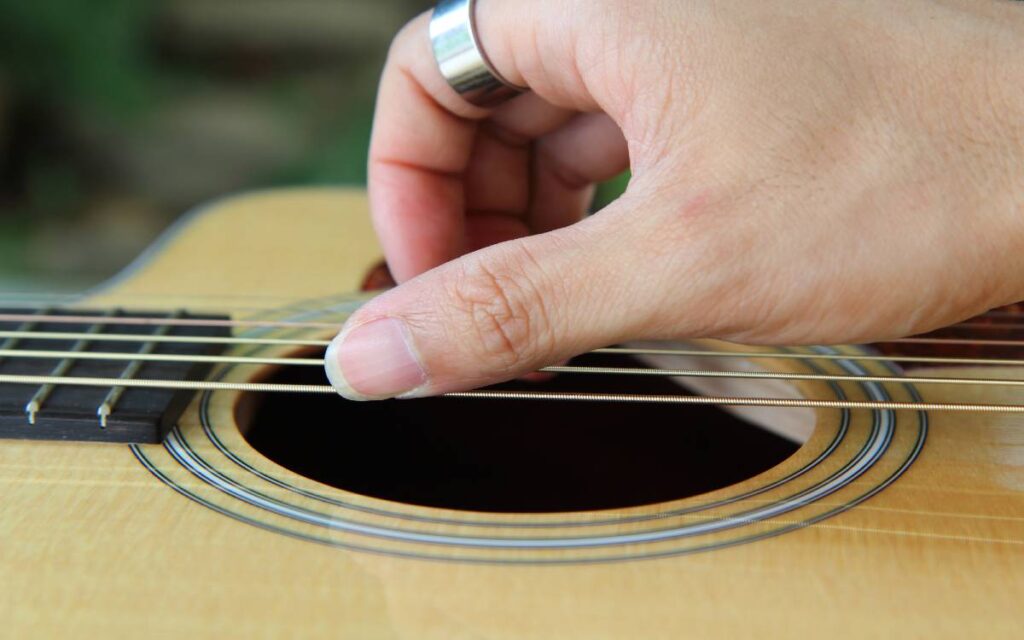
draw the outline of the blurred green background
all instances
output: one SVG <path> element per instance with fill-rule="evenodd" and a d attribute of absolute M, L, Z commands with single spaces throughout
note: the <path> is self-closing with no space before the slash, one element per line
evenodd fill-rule
<path fill-rule="evenodd" d="M 0 0 L 0 291 L 71 291 L 99 282 L 128 262 L 181 213 L 207 200 L 242 190 L 280 185 L 363 183 L 376 82 L 390 39 L 405 21 L 434 4 L 419 0 Z M 608 200 L 622 189 L 622 180 L 605 187 L 599 199 Z"/>

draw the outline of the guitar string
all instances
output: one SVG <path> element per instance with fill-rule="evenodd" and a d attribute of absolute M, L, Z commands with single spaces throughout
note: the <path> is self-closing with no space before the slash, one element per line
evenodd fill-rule
<path fill-rule="evenodd" d="M 852 401 L 844 402 L 803 399 L 690 396 L 665 396 L 634 394 L 553 393 L 526 391 L 472 391 L 446 395 L 450 397 L 563 400 L 666 402 L 681 404 L 700 404 L 892 409 L 911 408 L 940 411 L 1022 412 L 1023 406 L 990 404 Z M 749 378 L 795 380 L 864 381 L 931 384 L 1024 386 L 1021 380 L 981 378 L 942 378 L 926 376 L 837 376 L 828 374 L 640 368 L 559 366 L 543 369 L 548 372 L 617 375 L 637 375 L 706 378 Z M 331 386 L 257 383 L 214 383 L 201 381 L 135 380 L 57 376 L 8 375 L 0 376 L 0 383 L 103 386 L 140 387 L 182 389 L 216 389 L 257 392 L 335 393 Z M 234 364 L 323 366 L 323 359 L 290 357 L 276 358 L 158 354 L 77 352 L 0 349 L 0 358 L 58 358 Z M 47 321 L 68 323 L 157 325 L 163 327 L 176 324 L 188 326 L 236 326 L 336 328 L 336 324 L 323 323 L 130 317 L 105 318 L 88 315 L 0 314 L 0 320 Z M 608 348 L 597 352 L 614 353 L 689 355 L 720 355 L 769 358 L 781 355 L 798 358 L 821 356 L 826 354 L 779 354 L 752 352 L 712 352 L 701 350 Z M 322 347 L 327 341 L 264 338 L 204 337 L 208 339 L 240 344 L 284 344 Z M 153 337 L 172 338 L 168 342 L 196 342 L 203 337 L 124 334 L 104 334 L 125 341 L 153 341 Z M 905 356 L 912 361 L 954 363 L 991 364 L 994 359 Z M 896 362 L 900 356 L 856 356 L 832 355 L 829 359 L 871 359 Z M 33 332 L 3 332 L 13 334 L 7 337 L 35 338 L 40 336 Z M 1000 364 L 1017 364 L 1012 360 L 1002 360 Z M 56 337 L 75 334 L 53 332 Z M 951 342 L 946 339 L 920 340 Z"/>
<path fill-rule="evenodd" d="M 325 347 L 331 344 L 329 340 L 277 338 L 249 338 L 235 337 L 172 335 L 156 336 L 149 334 L 136 334 L 104 333 L 98 342 L 157 342 L 161 343 L 208 344 L 242 345 L 249 346 L 264 345 Z M 0 338 L 10 338 L 40 340 L 78 340 L 87 334 L 75 332 L 13 331 L 0 331 Z"/>
<path fill-rule="evenodd" d="M 785 372 L 671 369 L 579 366 L 555 366 L 541 369 L 546 372 L 578 374 L 628 375 L 703 378 L 761 379 L 817 381 L 865 381 L 899 383 L 940 384 L 962 386 L 1024 386 L 1024 381 L 998 378 L 946 378 L 930 376 L 859 376 L 820 374 L 804 374 Z M 290 357 L 278 358 L 235 356 L 205 356 L 166 354 L 72 352 L 45 350 L 0 349 L 0 358 L 24 358 L 140 361 L 237 364 L 323 366 L 323 359 Z M 847 357 L 842 355 L 744 352 L 717 352 L 717 354 L 733 357 L 768 357 L 805 358 L 894 360 L 887 356 L 855 356 Z M 608 348 L 597 351 L 607 353 L 694 355 L 704 356 L 716 353 L 700 350 Z M 245 385 L 226 388 L 241 391 L 289 391 L 297 393 L 311 393 L 309 386 L 289 386 L 273 387 Z M 35 384 L 40 377 L 11 375 L 4 380 L 9 383 Z M 178 381 L 146 380 L 146 386 L 169 385 Z M 992 362 L 978 359 L 955 359 L 958 362 Z M 118 337 L 139 339 L 147 336 L 127 334 Z M 324 387 L 311 392 L 320 393 L 327 392 L 331 387 Z M 72 384 L 70 380 L 61 378 L 57 383 Z M 941 360 L 947 362 L 954 359 L 926 358 L 930 361 Z M 917 360 L 927 357 L 913 357 Z"/>
<path fill-rule="evenodd" d="M 675 355 L 734 357 L 766 357 L 807 358 L 833 360 L 845 359 L 958 364 L 989 364 L 1020 365 L 1023 361 L 1008 359 L 994 359 L 884 356 L 852 356 L 817 354 L 767 354 L 755 352 L 742 353 L 732 352 L 712 352 L 700 350 L 651 350 L 609 349 L 601 351 L 616 353 L 657 353 Z M 229 340 L 228 344 L 249 344 L 303 346 L 325 346 L 327 341 L 272 339 L 255 340 L 242 338 Z M 978 329 L 982 330 L 1020 328 L 1024 325 L 995 325 L 965 322 L 953 327 Z M 951 343 L 948 339 L 919 339 L 903 339 L 908 344 L 938 344 Z M 983 315 L 987 317 L 1010 317 L 1018 314 L 991 312 Z M 1019 346 L 1022 343 L 1002 341 L 1001 346 Z M 1011 542 L 1019 545 L 1022 541 L 992 540 L 982 540 L 986 542 Z M 167 340 L 167 342 L 182 342 L 193 341 L 182 335 L 183 340 Z M 882 533 L 904 533 L 885 530 L 878 530 Z M 472 392 L 459 395 L 466 396 L 477 396 Z M 134 339 L 152 339 L 140 336 Z M 964 344 L 960 340 L 954 344 Z M 331 329 L 337 325 L 328 325 Z"/>
<path fill-rule="evenodd" d="M 989 404 L 985 403 L 954 403 L 801 399 L 762 397 L 706 396 L 564 392 L 477 390 L 442 394 L 438 397 L 449 398 L 504 400 L 530 400 L 658 404 L 737 406 L 756 406 L 761 407 L 933 411 L 1024 414 L 1024 405 Z M 11 375 L 3 374 L 0 378 L 0 384 L 62 385 L 94 387 L 107 387 L 114 386 L 184 390 L 212 390 L 269 393 L 336 394 L 336 390 L 328 385 L 312 385 L 273 383 L 237 383 L 213 381 L 178 381 L 140 379 L 126 380 L 117 378 Z"/>
<path fill-rule="evenodd" d="M 654 353 L 668 353 L 676 355 L 714 355 L 730 357 L 760 357 L 758 356 L 826 359 L 849 359 L 849 356 L 825 354 L 767 354 L 756 352 L 741 353 L 733 352 L 709 352 L 705 350 L 631 349 L 617 349 L 613 348 L 606 351 L 633 353 L 639 352 Z M 240 338 L 231 338 L 227 343 L 300 346 L 325 346 L 329 341 L 287 339 L 265 339 L 259 340 Z M 1008 365 L 1021 363 L 1021 361 L 1005 360 L 1001 362 L 995 359 L 914 357 L 906 357 L 908 361 L 953 363 L 964 364 L 991 364 L 995 363 Z M 887 360 L 898 360 L 898 356 L 860 356 L 856 359 Z M 187 336 L 178 336 L 166 342 L 192 342 L 195 340 Z M 129 335 L 124 339 L 132 341 L 147 340 L 152 337 Z M 67 336 L 52 336 L 56 338 L 81 338 L 79 335 L 71 334 Z M 108 334 L 104 339 L 111 340 L 112 336 Z M 23 337 L 41 337 L 28 335 Z M 210 339 L 211 343 L 217 339 Z"/>
<path fill-rule="evenodd" d="M 1024 329 L 1024 323 L 1000 322 L 977 322 L 983 318 L 1018 320 L 1024 316 L 1024 312 L 991 311 L 970 318 L 962 322 L 946 326 L 940 329 L 968 329 L 993 330 Z M 63 302 L 74 303 L 81 301 L 81 296 L 76 294 L 59 294 L 53 295 L 22 293 L 10 293 L 0 294 L 0 304 L 7 302 L 23 305 L 24 301 L 34 297 L 39 299 L 38 304 L 28 306 L 27 309 L 50 309 L 55 305 Z M 230 296 L 218 295 L 215 299 L 222 300 L 226 297 L 236 297 L 242 299 L 255 299 L 273 301 L 282 301 L 291 300 L 290 297 L 280 296 L 242 295 Z M 266 306 L 249 306 L 229 305 L 222 311 L 267 311 Z M 136 298 L 178 299 L 182 296 L 165 294 L 132 294 Z M 306 311 L 315 311 L 322 310 L 323 306 L 293 306 L 289 310 Z"/>
<path fill-rule="evenodd" d="M 1024 329 L 1024 324 L 1015 322 L 999 322 L 995 323 L 983 322 L 975 322 L 976 317 L 966 321 L 940 328 L 942 329 L 1003 329 L 1001 330 L 1012 329 L 1017 330 Z"/>
<path fill-rule="evenodd" d="M 589 353 L 606 354 L 691 356 L 812 360 L 847 360 L 962 365 L 1001 366 L 1024 366 L 1024 359 L 927 356 L 918 356 L 898 354 L 877 355 L 861 354 L 835 354 L 708 350 L 656 348 L 620 348 L 612 347 L 593 350 Z M 327 347 L 331 340 L 283 338 L 261 338 L 205 336 L 188 336 L 103 333 L 97 342 L 148 342 L 197 345 L 222 344 L 226 345 L 259 346 Z M 93 335 L 79 332 L 0 331 L 0 338 L 7 339 L 55 341 L 79 340 Z M 118 358 L 120 352 L 110 352 Z M 266 364 L 282 364 L 276 361 Z M 103 354 L 108 352 L 91 352 Z"/>
<path fill-rule="evenodd" d="M 45 308 L 63 304 L 76 304 L 83 301 L 83 293 L 54 293 L 19 291 L 0 292 L 0 304 L 13 303 L 37 302 L 27 308 Z M 944 328 L 967 326 L 971 328 L 1024 328 L 1024 324 L 996 323 L 974 323 L 975 320 L 986 318 L 997 319 L 1024 319 L 1024 311 L 1008 311 L 1000 309 L 994 309 L 974 316 L 965 321 Z M 262 300 L 274 302 L 293 302 L 295 297 L 284 295 L 225 293 L 219 293 L 214 295 L 188 294 L 188 298 L 210 298 L 218 300 L 232 299 L 249 300 Z M 186 296 L 156 292 L 134 292 L 119 294 L 121 298 L 141 299 L 145 298 L 178 300 Z M 303 307 L 289 305 L 290 309 L 314 311 L 323 309 L 315 306 Z M 267 311 L 266 306 L 252 307 L 233 307 L 227 310 L 241 309 Z M 376 292 L 362 292 L 368 297 Z"/>
<path fill-rule="evenodd" d="M 313 298 L 296 302 L 295 296 L 232 293 L 198 294 L 183 294 L 155 292 L 118 293 L 117 299 L 173 301 L 178 301 L 184 298 L 204 301 L 209 300 L 216 301 L 223 311 L 238 309 L 246 309 L 262 311 L 268 311 L 267 302 L 276 306 L 286 306 L 290 309 L 300 308 L 299 304 L 315 305 L 319 300 Z M 9 292 L 0 294 L 0 304 L 6 305 L 20 309 L 42 309 L 58 306 L 78 305 L 90 299 L 82 294 L 42 294 Z M 372 293 L 355 293 L 352 298 L 371 297 Z M 322 306 L 306 306 L 308 310 L 322 309 Z M 244 305 L 232 301 L 241 301 L 251 303 Z"/>
<path fill-rule="evenodd" d="M 554 373 L 709 378 L 735 378 L 819 381 L 862 381 L 904 383 L 967 385 L 1024 386 L 1024 380 L 999 378 L 964 378 L 925 376 L 860 376 L 762 371 L 747 371 L 622 367 L 578 366 L 548 366 L 538 371 Z M 258 365 L 309 366 L 323 367 L 325 361 L 321 358 L 183 355 L 175 354 L 105 353 L 37 350 L 0 349 L 0 358 L 98 360 L 142 362 L 161 362 Z"/>
<path fill-rule="evenodd" d="M 263 344 L 285 344 L 309 346 L 322 346 L 328 342 L 325 341 L 311 341 L 289 340 L 291 341 L 267 339 L 259 342 Z M 823 354 L 776 354 L 780 356 L 790 356 L 797 357 L 818 356 Z M 990 361 L 977 358 L 962 358 L 966 361 L 976 364 Z M 739 356 L 734 352 L 723 352 L 718 355 L 735 356 Z M 939 359 L 945 359 L 948 361 L 954 361 L 954 358 L 925 358 L 925 361 Z M 758 353 L 750 353 L 751 356 L 765 356 L 772 357 L 770 354 Z M 895 359 L 885 356 L 873 356 L 873 359 Z M 707 354 L 707 352 L 699 351 L 692 351 L 693 355 Z M 239 343 L 251 343 L 257 341 L 241 339 Z M 829 359 L 833 358 L 840 359 L 846 356 L 824 356 Z M 656 350 L 649 349 L 646 351 L 665 352 L 665 348 Z M 983 541 L 986 542 L 1008 542 L 1006 541 Z M 188 341 L 188 337 L 182 337 L 184 341 Z M 623 349 L 627 351 L 635 351 L 637 350 Z M 882 532 L 895 532 L 893 531 L 879 531 Z M 1013 360 L 1007 360 L 1007 362 L 1013 362 Z M 308 344 L 312 342 L 316 344 Z"/>
<path fill-rule="evenodd" d="M 37 314 L 20 314 L 0 313 L 0 322 L 28 322 L 66 324 L 116 324 L 134 326 L 170 326 L 220 328 L 299 328 L 340 330 L 342 323 L 232 319 L 164 318 L 133 316 L 118 316 L 114 318 L 105 318 L 101 316 Z M 873 344 L 942 344 L 947 345 L 1024 347 L 1024 340 L 982 340 L 963 338 L 946 338 L 912 337 L 878 341 Z"/>
<path fill-rule="evenodd" d="M 1024 347 L 1024 340 L 979 340 L 963 338 L 946 338 L 913 337 L 879 341 L 873 344 L 911 344 L 946 345 L 976 346 L 985 347 Z"/>
<path fill-rule="evenodd" d="M 69 324 L 113 324 L 143 326 L 175 326 L 213 328 L 232 328 L 236 327 L 259 328 L 311 328 L 340 330 L 341 323 L 256 320 L 232 319 L 170 318 L 135 316 L 118 316 L 115 323 L 101 316 L 37 314 L 12 314 L 2 313 L 0 317 L 0 322 L 27 322 Z"/>
<path fill-rule="evenodd" d="M 793 381 L 878 382 L 894 383 L 939 384 L 963 386 L 995 386 L 1024 387 L 1024 380 L 1001 378 L 974 378 L 919 376 L 848 375 L 767 371 L 748 371 L 688 369 L 559 365 L 540 368 L 540 372 L 570 374 L 601 375 L 645 376 L 696 378 L 762 379 Z M 0 349 L 0 359 L 42 359 L 95 360 L 141 362 L 168 362 L 194 364 L 222 364 L 307 366 L 324 367 L 325 361 L 321 358 L 184 355 L 180 354 L 104 353 L 69 351 Z"/>

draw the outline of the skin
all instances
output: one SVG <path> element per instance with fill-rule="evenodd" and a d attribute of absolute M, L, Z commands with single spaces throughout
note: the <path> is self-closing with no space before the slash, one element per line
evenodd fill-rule
<path fill-rule="evenodd" d="M 582 352 L 626 340 L 714 337 L 748 343 L 785 344 L 865 342 L 927 331 L 1024 297 L 1024 4 L 994 0 L 864 0 L 852 2 L 729 0 L 563 0 L 480 1 L 477 8 L 480 39 L 501 75 L 532 91 L 489 111 L 466 104 L 443 80 L 432 58 L 425 14 L 411 22 L 395 39 L 382 77 L 370 155 L 370 193 L 374 222 L 398 285 L 353 314 L 331 349 L 327 372 L 343 394 L 356 399 L 429 395 L 510 379 Z M 626 194 L 596 215 L 584 218 L 595 184 L 629 167 L 634 175 Z"/>

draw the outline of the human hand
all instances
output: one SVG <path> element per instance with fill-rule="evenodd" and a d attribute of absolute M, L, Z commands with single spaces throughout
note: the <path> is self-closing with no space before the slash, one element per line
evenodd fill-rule
<path fill-rule="evenodd" d="M 573 0 L 561 2 L 481 0 L 477 8 L 480 39 L 500 75 L 533 91 L 489 111 L 466 104 L 443 80 L 432 57 L 425 14 L 409 24 L 395 40 L 382 78 L 370 156 L 370 193 L 374 222 L 399 286 L 367 303 L 352 316 L 328 352 L 328 376 L 343 395 L 357 399 L 432 395 L 510 379 L 587 350 L 631 339 L 714 337 L 748 343 L 833 343 L 870 341 L 925 331 L 1024 298 L 1024 66 L 1018 62 L 1024 38 L 1024 5 L 970 0 L 869 0 L 864 2 L 663 0 Z M 625 194 L 598 214 L 584 218 L 595 184 L 630 166 L 633 178 Z"/>

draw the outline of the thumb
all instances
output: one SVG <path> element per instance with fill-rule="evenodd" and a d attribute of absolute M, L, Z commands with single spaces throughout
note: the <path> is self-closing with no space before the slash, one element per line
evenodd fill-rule
<path fill-rule="evenodd" d="M 370 301 L 352 316 L 327 350 L 326 365 L 328 377 L 342 396 L 356 400 L 425 396 L 478 387 L 512 379 L 568 357 L 642 333 L 643 317 L 635 311 L 645 305 L 622 304 L 625 296 L 645 295 L 638 277 L 642 252 L 624 242 L 611 223 L 614 205 L 602 213 L 570 227 L 489 247 L 431 270 Z"/>

